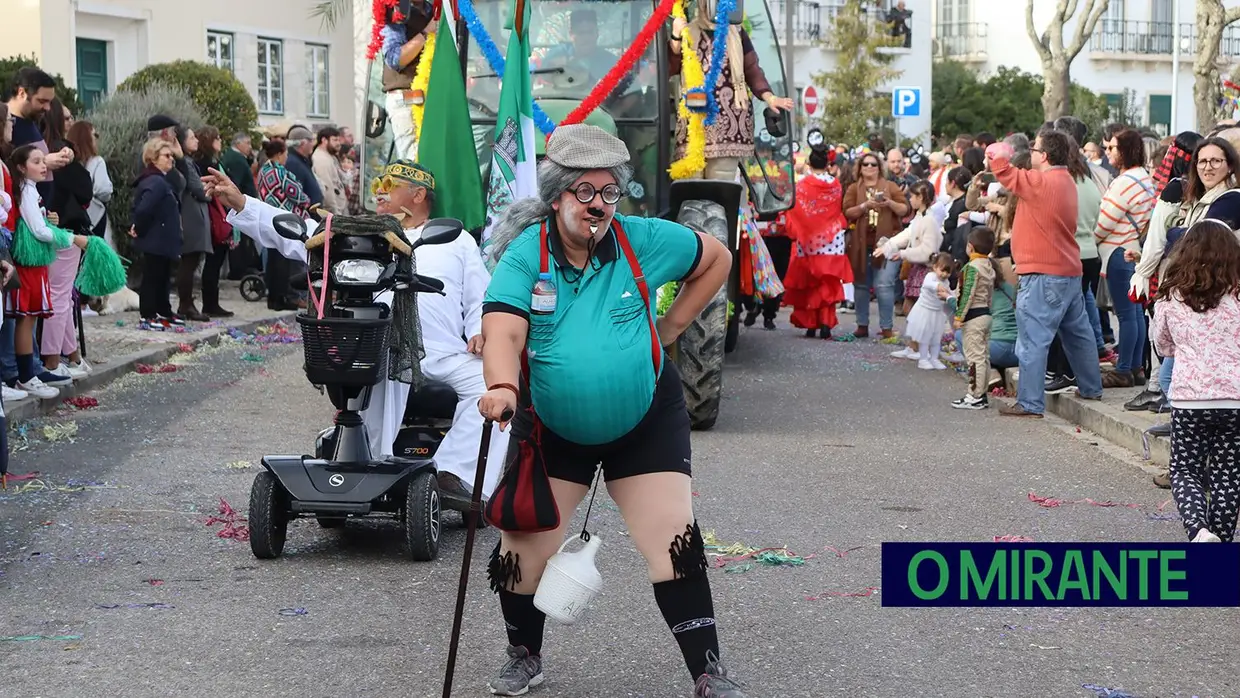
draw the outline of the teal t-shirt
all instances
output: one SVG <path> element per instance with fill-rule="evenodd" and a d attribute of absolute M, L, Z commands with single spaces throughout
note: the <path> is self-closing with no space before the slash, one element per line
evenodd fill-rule
<path fill-rule="evenodd" d="M 651 405 L 656 380 L 647 312 L 654 313 L 655 291 L 667 282 L 684 279 L 697 267 L 702 251 L 700 236 L 685 226 L 665 220 L 617 215 L 645 277 L 650 296 L 650 307 L 644 308 L 633 272 L 612 231 L 596 245 L 595 256 L 582 272 L 571 267 L 561 253 L 557 234 L 550 233 L 549 265 L 556 288 L 556 311 L 547 315 L 530 315 L 532 291 L 538 279 L 540 263 L 540 224 L 529 226 L 511 243 L 496 266 L 484 300 L 484 312 L 511 312 L 530 321 L 527 344 L 532 402 L 541 421 L 554 433 L 572 442 L 591 445 L 611 442 L 635 428 Z"/>

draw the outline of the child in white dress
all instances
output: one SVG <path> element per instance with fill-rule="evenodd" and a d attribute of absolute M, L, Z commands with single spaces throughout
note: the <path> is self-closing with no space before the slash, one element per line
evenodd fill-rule
<path fill-rule="evenodd" d="M 939 297 L 939 288 L 947 289 L 956 263 L 949 253 L 938 253 L 931 259 L 931 268 L 923 280 L 918 299 L 908 316 L 904 335 L 909 341 L 917 343 L 919 349 L 916 353 L 908 347 L 891 355 L 903 358 L 918 359 L 918 368 L 926 370 L 942 370 L 947 368 L 939 359 L 943 332 L 947 329 L 948 312 L 944 300 Z"/>

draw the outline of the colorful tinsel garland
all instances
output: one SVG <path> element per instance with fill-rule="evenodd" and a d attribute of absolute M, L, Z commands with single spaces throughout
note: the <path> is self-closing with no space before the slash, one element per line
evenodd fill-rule
<path fill-rule="evenodd" d="M 502 81 L 505 69 L 505 60 L 486 28 L 479 18 L 474 8 L 471 0 L 458 0 L 457 7 L 466 23 L 470 34 L 477 42 L 492 72 Z M 536 125 L 543 134 L 549 136 L 554 130 L 556 125 L 546 114 L 536 102 L 533 105 L 533 117 Z"/>
<path fill-rule="evenodd" d="M 406 20 L 396 8 L 400 0 L 372 0 L 372 17 L 371 38 L 367 48 L 367 60 L 373 60 L 382 48 L 383 40 L 381 33 L 383 28 L 387 22 L 387 12 L 389 8 L 393 9 L 394 15 L 392 19 L 394 23 L 401 23 Z"/>
<path fill-rule="evenodd" d="M 717 4 L 715 23 L 715 33 L 713 38 L 711 62 L 704 79 L 704 85 L 712 87 L 706 91 L 707 110 L 705 124 L 709 126 L 714 124 L 719 112 L 719 107 L 714 86 L 718 85 L 725 57 L 727 34 L 730 28 L 729 23 L 729 16 L 735 7 L 735 0 L 719 0 Z"/>
<path fill-rule="evenodd" d="M 702 89 L 705 84 L 703 70 L 695 48 L 692 44 L 691 33 L 686 26 L 681 35 L 682 77 L 685 86 L 678 104 L 679 118 L 686 121 L 687 135 L 685 156 L 670 165 L 669 174 L 673 180 L 690 178 L 704 171 L 706 163 L 704 114 L 688 109 L 687 96 L 691 90 Z M 672 10 L 672 17 L 687 21 L 683 0 L 676 0 Z"/>
<path fill-rule="evenodd" d="M 420 140 L 428 86 L 436 43 L 437 32 L 429 32 L 427 36 L 425 43 L 418 57 L 418 64 L 415 75 L 411 85 L 411 90 L 416 94 L 420 92 L 422 96 L 422 102 L 411 105 L 411 114 L 415 131 L 415 139 Z"/>

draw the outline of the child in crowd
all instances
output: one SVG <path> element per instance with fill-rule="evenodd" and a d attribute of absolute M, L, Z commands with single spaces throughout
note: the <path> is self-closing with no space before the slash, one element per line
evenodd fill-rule
<path fill-rule="evenodd" d="M 1151 331 L 1159 354 L 1176 359 L 1169 394 L 1172 408 L 1170 476 L 1173 496 L 1191 542 L 1232 542 L 1240 506 L 1240 243 L 1228 225 L 1208 218 L 1193 225 L 1175 246 L 1160 284 Z"/>
<path fill-rule="evenodd" d="M 943 333 L 946 328 L 947 314 L 944 301 L 940 296 L 940 290 L 947 290 L 954 271 L 955 263 L 950 253 L 939 252 L 931 258 L 931 268 L 922 281 L 920 296 L 908 316 L 905 331 L 906 339 L 917 343 L 919 350 L 915 353 L 910 346 L 891 355 L 900 358 L 918 359 L 918 368 L 925 370 L 943 370 L 947 367 L 939 358 Z"/>
<path fill-rule="evenodd" d="M 997 262 L 990 257 L 995 247 L 996 237 L 994 232 L 986 226 L 977 226 L 970 231 L 966 245 L 969 261 L 963 268 L 960 296 L 954 314 L 954 328 L 962 331 L 963 352 L 968 368 L 969 388 L 966 395 L 952 403 L 952 408 L 977 410 L 988 408 L 989 342 L 992 319 L 990 307 L 999 270 Z"/>
<path fill-rule="evenodd" d="M 56 228 L 57 219 L 54 213 L 48 217 L 36 185 L 47 178 L 48 170 L 42 151 L 33 145 L 26 145 L 16 149 L 10 157 L 9 167 L 13 182 L 13 198 L 20 215 L 14 235 L 13 256 L 17 265 L 18 288 L 6 291 L 5 313 L 16 318 L 14 345 L 19 376 L 16 388 L 41 398 L 54 398 L 59 392 L 46 384 L 46 380 L 59 381 L 59 377 L 46 371 L 41 376 L 35 373 L 37 365 L 33 356 L 33 332 L 38 319 L 52 317 L 51 296 L 48 267 L 56 256 L 56 249 L 73 244 L 84 250 L 88 242 L 87 238 Z"/>

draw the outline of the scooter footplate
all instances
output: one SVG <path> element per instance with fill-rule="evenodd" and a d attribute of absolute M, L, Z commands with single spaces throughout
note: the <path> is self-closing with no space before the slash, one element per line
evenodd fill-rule
<path fill-rule="evenodd" d="M 417 472 L 434 468 L 431 460 L 392 459 L 363 465 L 351 464 L 334 464 L 328 461 L 302 456 L 267 456 L 261 459 L 262 465 L 275 476 L 290 496 L 290 509 L 302 511 L 325 512 L 345 512 L 350 507 L 364 506 L 368 512 L 372 502 L 396 486 L 403 486 L 406 478 Z"/>

